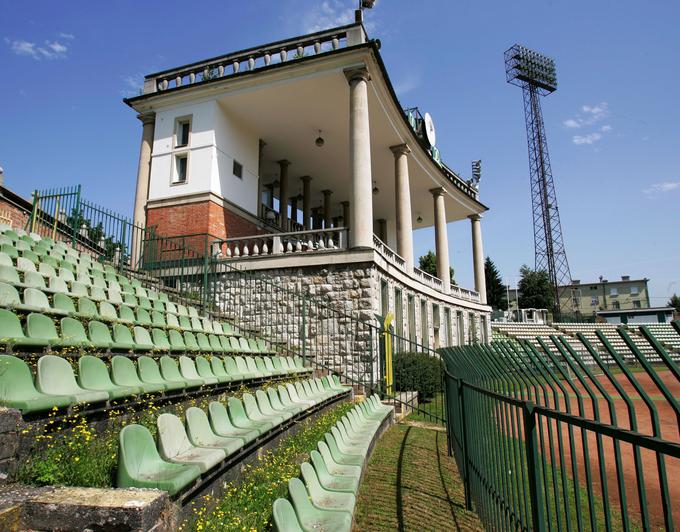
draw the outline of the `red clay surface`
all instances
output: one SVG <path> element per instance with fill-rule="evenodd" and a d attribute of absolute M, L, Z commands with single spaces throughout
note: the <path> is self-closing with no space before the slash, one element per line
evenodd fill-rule
<path fill-rule="evenodd" d="M 680 443 L 679 421 L 672 407 L 648 375 L 644 373 L 635 373 L 634 377 L 652 401 L 658 414 L 659 434 L 654 434 L 651 412 L 638 391 L 623 374 L 615 376 L 626 394 L 631 400 L 637 425 L 636 431 L 645 435 L 658 436 L 669 441 Z M 654 452 L 641 448 L 640 455 L 650 523 L 655 530 L 664 526 L 661 491 L 658 472 L 659 460 L 664 460 L 675 527 L 680 527 L 680 459 L 659 456 Z M 597 436 L 591 432 L 587 433 L 587 456 L 583 451 L 581 429 L 574 429 L 574 452 L 578 469 L 579 482 L 585 487 L 585 460 L 589 459 L 592 476 L 591 480 L 594 494 L 604 499 L 600 474 L 600 461 L 597 448 Z M 621 442 L 621 474 L 624 478 L 626 505 L 630 514 L 639 524 L 641 512 L 637 486 L 638 473 L 635 466 L 633 445 Z M 613 440 L 608 437 L 602 437 L 603 458 L 608 494 L 607 499 L 613 511 L 620 515 L 621 509 Z M 556 465 L 571 475 L 572 470 L 567 427 L 563 422 L 560 429 L 565 458 L 564 463 L 560 463 L 557 445 L 557 423 L 543 419 L 542 428 L 546 458 L 550 460 L 548 441 L 548 425 L 552 428 Z M 612 383 L 603 375 L 597 380 L 611 397 L 616 417 L 616 425 L 631 430 L 627 405 Z M 572 413 L 594 420 L 594 402 L 580 385 L 578 393 L 584 398 L 582 414 L 579 409 L 575 390 L 569 390 L 569 402 Z M 590 381 L 589 384 L 596 395 L 596 404 L 599 409 L 600 421 L 611 424 L 610 405 Z M 657 373 L 674 398 L 680 398 L 680 384 L 668 370 Z M 561 395 L 559 409 L 564 412 L 566 407 L 563 394 Z M 613 523 L 616 529 L 621 517 L 615 517 Z"/>

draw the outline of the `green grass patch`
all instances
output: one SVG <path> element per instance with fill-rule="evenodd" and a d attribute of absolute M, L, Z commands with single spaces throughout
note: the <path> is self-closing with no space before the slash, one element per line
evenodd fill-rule
<path fill-rule="evenodd" d="M 441 426 L 445 426 L 445 410 L 444 393 L 437 393 L 432 398 L 419 402 L 417 409 L 412 412 L 408 417 L 409 420 L 418 421 L 440 425 Z"/>
<path fill-rule="evenodd" d="M 351 403 L 343 403 L 324 413 L 315 419 L 302 421 L 302 430 L 295 435 L 282 440 L 276 448 L 266 452 L 254 463 L 245 467 L 240 482 L 226 484 L 223 496 L 216 501 L 209 495 L 193 503 L 193 516 L 179 528 L 182 530 L 192 530 L 197 532 L 214 531 L 255 531 L 272 529 L 272 507 L 275 499 L 288 496 L 288 480 L 300 475 L 300 464 L 309 459 L 309 453 L 316 448 L 317 444 L 337 421 L 355 405 Z"/>

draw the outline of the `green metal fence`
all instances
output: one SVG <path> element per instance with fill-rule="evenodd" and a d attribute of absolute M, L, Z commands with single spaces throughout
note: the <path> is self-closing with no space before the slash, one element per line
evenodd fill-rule
<path fill-rule="evenodd" d="M 599 351 L 582 335 L 577 336 L 588 352 L 579 354 L 572 338 L 552 336 L 549 342 L 539 338 L 539 349 L 527 341 L 502 341 L 484 345 L 440 349 L 446 364 L 446 392 L 449 444 L 464 479 L 467 508 L 475 510 L 489 528 L 501 530 L 672 530 L 680 517 L 680 436 L 678 430 L 680 423 L 678 353 L 668 353 L 644 325 L 640 330 L 654 348 L 655 356 L 645 358 L 624 328 L 617 331 L 636 359 L 625 361 L 601 333 L 597 334 L 605 349 Z M 673 326 L 680 332 L 680 323 Z"/>

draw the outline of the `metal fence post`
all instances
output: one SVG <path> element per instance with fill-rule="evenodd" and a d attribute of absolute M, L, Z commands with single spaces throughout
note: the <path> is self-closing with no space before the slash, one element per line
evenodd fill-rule
<path fill-rule="evenodd" d="M 71 228 L 72 232 L 72 245 L 75 246 L 80 229 L 81 223 L 80 219 L 81 207 L 81 185 L 77 185 L 75 192 L 75 207 L 73 211 L 73 227 Z"/>
<path fill-rule="evenodd" d="M 461 417 L 461 446 L 463 466 L 463 477 L 466 509 L 470 511 L 472 510 L 471 488 L 470 484 L 469 465 L 467 454 L 468 447 L 467 436 L 467 424 L 466 420 L 463 381 L 456 379 L 456 385 Z"/>
<path fill-rule="evenodd" d="M 543 512 L 543 496 L 542 491 L 539 487 L 540 481 L 540 474 L 538 466 L 539 458 L 537 439 L 537 428 L 535 408 L 534 402 L 523 402 L 523 413 L 524 433 L 526 453 L 527 467 L 531 505 L 531 514 L 533 530 L 537 531 L 541 531 L 545 530 L 545 526 Z"/>
<path fill-rule="evenodd" d="M 304 361 L 305 365 L 307 365 L 306 342 L 306 296 L 302 293 L 301 300 L 302 298 L 301 325 L 300 337 L 301 345 L 302 357 Z"/>

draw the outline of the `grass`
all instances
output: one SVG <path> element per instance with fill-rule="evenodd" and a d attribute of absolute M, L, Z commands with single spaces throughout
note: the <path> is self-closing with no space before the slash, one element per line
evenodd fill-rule
<path fill-rule="evenodd" d="M 441 431 L 411 426 L 402 422 L 394 426 L 380 439 L 372 455 L 360 488 L 355 515 L 355 531 L 374 531 L 415 530 L 424 531 L 485 530 L 475 514 L 465 510 L 463 485 L 454 461 L 447 453 L 446 434 Z"/>
<path fill-rule="evenodd" d="M 418 408 L 409 415 L 409 419 L 416 421 L 420 421 L 444 426 L 445 408 L 444 397 L 444 393 L 437 393 L 435 396 L 425 401 L 419 403 Z"/>
<path fill-rule="evenodd" d="M 181 526 L 179 530 L 192 530 L 197 532 L 216 531 L 249 531 L 270 530 L 272 526 L 272 507 L 275 500 L 280 497 L 286 498 L 288 494 L 288 480 L 300 475 L 300 464 L 308 459 L 310 451 L 316 448 L 317 444 L 330 429 L 347 411 L 353 407 L 353 403 L 343 403 L 324 413 L 315 419 L 302 422 L 302 430 L 293 436 L 286 438 L 274 449 L 266 452 L 253 464 L 245 466 L 241 480 L 237 483 L 233 482 L 226 485 L 222 496 L 216 500 L 211 496 L 207 496 L 194 503 L 192 508 L 193 516 Z"/>

